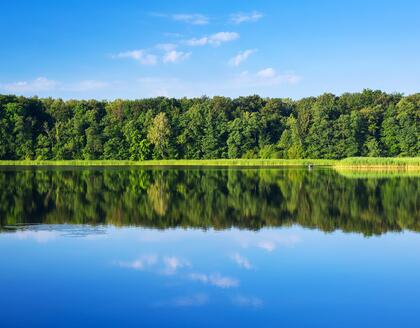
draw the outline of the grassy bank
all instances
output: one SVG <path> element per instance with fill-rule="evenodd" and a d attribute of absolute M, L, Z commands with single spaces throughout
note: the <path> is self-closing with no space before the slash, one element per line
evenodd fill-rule
<path fill-rule="evenodd" d="M 420 170 L 420 157 L 395 157 L 391 158 L 367 157 L 352 157 L 337 161 L 335 164 L 336 167 L 345 168 L 372 169 L 386 169 L 390 168 L 399 169 L 407 169 Z"/>
<path fill-rule="evenodd" d="M 58 161 L 40 160 L 11 161 L 7 160 L 0 161 L 0 166 L 306 166 L 310 164 L 318 166 L 331 166 L 336 164 L 337 160 L 332 160 L 318 159 L 314 160 L 310 159 L 218 159 L 216 160 L 157 160 L 137 161 L 115 160 L 62 160 Z"/>
<path fill-rule="evenodd" d="M 12 161 L 6 160 L 0 161 L 0 166 L 306 166 L 310 164 L 317 166 L 333 166 L 339 169 L 343 169 L 348 168 L 362 170 L 370 169 L 381 170 L 392 170 L 396 169 L 401 170 L 420 170 L 420 157 L 410 158 L 369 158 L 356 157 L 339 160 L 315 159 L 228 159 L 206 160 L 156 160 L 138 161 L 116 160 L 61 160 L 57 161 L 43 160 L 34 160 Z"/>

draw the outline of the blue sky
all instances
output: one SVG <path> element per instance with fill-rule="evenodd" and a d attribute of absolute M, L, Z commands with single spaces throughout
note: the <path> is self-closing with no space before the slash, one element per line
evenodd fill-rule
<path fill-rule="evenodd" d="M 196 1 L 54 1 L 15 1 L 0 2 L 0 27 L 2 43 L 0 49 L 0 93 L 75 98 L 93 98 L 106 99 L 162 96 L 181 97 L 224 95 L 233 97 L 252 94 L 264 96 L 297 98 L 331 92 L 338 94 L 357 91 L 367 88 L 410 94 L 420 91 L 420 1 L 273 1 L 216 0 Z"/>

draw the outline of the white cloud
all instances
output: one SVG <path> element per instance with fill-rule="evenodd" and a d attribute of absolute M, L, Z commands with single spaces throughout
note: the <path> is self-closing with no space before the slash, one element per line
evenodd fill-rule
<path fill-rule="evenodd" d="M 164 55 L 162 60 L 163 60 L 164 63 L 173 63 L 181 61 L 188 59 L 191 55 L 191 52 L 185 52 L 173 50 L 171 50 Z"/>
<path fill-rule="evenodd" d="M 194 281 L 198 281 L 207 284 L 222 288 L 227 288 L 238 287 L 240 282 L 236 279 L 230 277 L 222 276 L 221 275 L 217 273 L 217 274 L 208 275 L 199 273 L 191 273 L 189 276 L 190 279 Z"/>
<path fill-rule="evenodd" d="M 73 82 L 62 82 L 54 80 L 49 79 L 45 77 L 39 77 L 34 80 L 28 81 L 23 81 L 1 84 L 0 85 L 0 89 L 8 92 L 20 94 L 33 94 L 51 92 L 55 91 L 66 92 L 85 92 L 95 90 L 103 89 L 109 86 L 109 83 L 103 81 L 95 80 L 84 80 Z"/>
<path fill-rule="evenodd" d="M 293 73 L 288 72 L 283 74 L 278 74 L 275 69 L 271 68 L 266 68 L 261 70 L 256 73 L 256 76 L 262 80 L 266 81 L 270 84 L 276 84 L 285 83 L 293 85 L 301 81 L 301 77 L 300 76 Z"/>
<path fill-rule="evenodd" d="M 227 42 L 235 40 L 239 38 L 239 34 L 235 32 L 219 32 L 210 36 L 210 43 L 213 43 L 218 44 L 222 42 Z"/>
<path fill-rule="evenodd" d="M 293 73 L 278 74 L 275 69 L 270 67 L 261 70 L 255 73 L 256 74 L 251 74 L 247 71 L 245 71 L 240 74 L 234 79 L 233 84 L 238 87 L 242 87 L 246 86 L 250 87 L 271 86 L 282 84 L 287 84 L 292 85 L 296 84 L 301 81 L 301 77 Z"/>
<path fill-rule="evenodd" d="M 218 46 L 222 43 L 229 42 L 237 39 L 241 36 L 236 32 L 219 32 L 209 36 L 205 36 L 200 38 L 193 38 L 185 41 L 185 45 L 186 44 L 190 46 L 200 46 L 209 45 Z"/>
<path fill-rule="evenodd" d="M 144 76 L 132 79 L 103 81 L 91 79 L 76 81 L 62 81 L 46 78 L 16 82 L 10 81 L 0 82 L 0 92 L 29 96 L 37 95 L 43 97 L 53 96 L 68 99 L 84 99 L 88 97 L 106 99 L 122 98 L 133 99 L 161 96 L 172 97 L 199 97 L 203 95 L 211 96 L 220 95 L 235 97 L 245 94 L 258 92 L 264 95 L 265 90 L 270 90 L 272 96 L 276 96 L 280 90 L 270 87 L 281 85 L 296 85 L 302 78 L 292 72 L 280 73 L 271 78 L 263 78 L 258 76 L 256 71 L 245 71 L 235 76 L 211 81 L 199 76 L 186 79 L 174 76 L 164 75 Z M 162 64 L 165 51 L 160 56 Z M 40 80 L 44 86 L 40 88 Z M 54 81 L 49 83 L 44 81 Z"/>
<path fill-rule="evenodd" d="M 257 51 L 257 49 L 250 49 L 243 51 L 239 52 L 236 56 L 230 59 L 229 63 L 234 66 L 238 66 L 243 62 L 248 59 L 249 56 Z"/>
<path fill-rule="evenodd" d="M 238 253 L 236 253 L 232 256 L 232 260 L 239 266 L 243 268 L 248 269 L 248 270 L 252 268 L 252 266 L 249 260 L 242 256 Z"/>
<path fill-rule="evenodd" d="M 292 73 L 288 73 L 281 75 L 281 79 L 287 83 L 292 85 L 295 84 L 299 83 L 302 79 L 300 76 Z"/>
<path fill-rule="evenodd" d="M 232 303 L 238 306 L 256 307 L 260 307 L 263 305 L 263 301 L 259 298 L 255 297 L 235 296 L 237 297 L 232 298 Z"/>
<path fill-rule="evenodd" d="M 257 72 L 257 76 L 263 78 L 272 78 L 276 76 L 276 71 L 272 68 L 265 68 L 267 69 L 263 69 Z"/>
<path fill-rule="evenodd" d="M 231 15 L 231 22 L 235 24 L 238 24 L 246 22 L 255 22 L 259 20 L 263 17 L 263 14 L 260 13 L 256 11 L 252 11 L 254 12 L 247 13 L 239 12 L 241 13 L 236 13 Z"/>
<path fill-rule="evenodd" d="M 160 44 L 156 44 L 155 48 L 165 51 L 161 58 L 154 54 L 149 53 L 145 50 L 142 49 L 123 52 L 111 56 L 112 58 L 117 59 L 129 58 L 137 61 L 143 65 L 155 65 L 158 61 L 162 60 L 163 63 L 173 63 L 185 60 L 191 56 L 191 52 L 176 51 L 178 45 L 174 43 L 164 43 Z"/>
<path fill-rule="evenodd" d="M 128 51 L 124 52 L 121 52 L 115 55 L 112 55 L 112 58 L 118 59 L 122 59 L 129 58 L 137 61 L 143 65 L 153 65 L 157 63 L 157 56 L 152 54 L 147 53 L 145 50 L 139 49 L 137 50 Z"/>
<path fill-rule="evenodd" d="M 138 258 L 130 262 L 126 262 L 122 261 L 116 263 L 121 267 L 128 268 L 136 270 L 144 270 L 156 264 L 159 258 L 155 255 L 146 255 Z"/>
<path fill-rule="evenodd" d="M 209 23 L 209 19 L 207 16 L 200 14 L 174 14 L 170 16 L 173 20 L 182 22 L 194 25 L 205 25 Z"/>
<path fill-rule="evenodd" d="M 157 43 L 156 48 L 163 50 L 167 52 L 171 51 L 177 48 L 177 44 L 171 43 L 160 43 L 162 44 L 158 44 Z"/>
<path fill-rule="evenodd" d="M 39 77 L 34 80 L 30 81 L 21 81 L 3 84 L 0 84 L 0 88 L 8 92 L 15 93 L 28 93 L 26 92 L 32 93 L 50 91 L 55 89 L 61 84 L 57 81 L 48 79 L 45 77 Z"/>
<path fill-rule="evenodd" d="M 208 44 L 209 39 L 207 38 L 209 37 L 204 37 L 200 38 L 193 38 L 185 41 L 186 44 L 190 46 L 202 46 Z"/>

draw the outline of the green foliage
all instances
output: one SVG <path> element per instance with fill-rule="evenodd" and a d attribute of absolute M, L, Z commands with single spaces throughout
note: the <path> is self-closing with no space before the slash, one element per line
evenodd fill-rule
<path fill-rule="evenodd" d="M 165 113 L 159 113 L 153 120 L 152 124 L 149 129 L 147 136 L 149 142 L 154 145 L 154 150 L 153 157 L 156 159 L 161 159 L 166 157 L 170 154 L 169 147 L 171 132 L 168 120 Z"/>
<path fill-rule="evenodd" d="M 299 100 L 262 98 L 256 95 L 232 99 L 224 97 L 171 99 L 163 97 L 130 101 L 126 100 L 111 101 L 44 99 L 0 95 L 0 160 L 127 160 L 170 159 L 277 158 L 294 159 L 305 158 L 338 159 L 355 156 L 415 157 L 420 155 L 420 93 L 404 97 L 398 94 L 387 94 L 381 91 L 365 90 L 359 93 L 346 93 L 339 97 L 329 94 Z"/>
<path fill-rule="evenodd" d="M 400 127 L 398 137 L 399 142 L 401 151 L 400 155 L 407 156 L 416 156 L 420 151 L 420 93 L 412 96 L 400 100 L 397 105 L 397 118 Z"/>
<path fill-rule="evenodd" d="M 281 156 L 274 145 L 266 145 L 261 148 L 259 152 L 259 158 L 263 159 L 267 159 L 278 158 Z"/>
<path fill-rule="evenodd" d="M 287 120 L 286 124 L 286 128 L 283 132 L 279 141 L 278 146 L 280 153 L 283 158 L 296 159 L 303 157 L 303 152 L 302 141 L 300 137 L 297 123 L 296 119 L 291 115 Z"/>
<path fill-rule="evenodd" d="M 334 170 L 322 169 L 309 170 L 296 168 L 283 170 L 264 168 L 257 170 L 248 168 L 236 169 L 149 169 L 121 168 L 99 170 L 86 168 L 0 170 L 0 188 L 7 191 L 0 194 L 0 230 L 23 224 L 79 224 L 152 227 L 157 228 L 181 227 L 227 229 L 234 227 L 245 229 L 255 229 L 295 225 L 323 230 L 327 232 L 339 229 L 348 232 L 356 232 L 369 235 L 402 230 L 420 231 L 420 178 L 407 176 L 387 178 L 383 175 L 366 177 L 352 174 L 352 179 L 344 177 Z"/>
<path fill-rule="evenodd" d="M 372 138 L 369 138 L 366 143 L 367 153 L 365 154 L 369 157 L 380 157 L 381 153 L 381 150 L 378 143 L 376 139 Z"/>
<path fill-rule="evenodd" d="M 178 137 L 178 142 L 184 150 L 184 158 L 190 159 L 199 158 L 203 158 L 203 143 L 205 124 L 205 109 L 202 104 L 195 104 L 184 114 L 182 116 L 180 121 L 181 133 Z"/>
<path fill-rule="evenodd" d="M 390 105 L 386 110 L 384 119 L 382 123 L 381 136 L 381 141 L 384 146 L 384 151 L 387 156 L 397 156 L 401 152 L 400 147 L 399 139 L 400 129 L 399 123 L 396 114 L 396 110 L 394 105 Z"/>
<path fill-rule="evenodd" d="M 259 118 L 257 112 L 243 112 L 241 117 L 237 118 L 230 122 L 229 127 L 229 136 L 227 140 L 228 152 L 229 158 L 255 158 L 258 151 L 259 123 Z"/>

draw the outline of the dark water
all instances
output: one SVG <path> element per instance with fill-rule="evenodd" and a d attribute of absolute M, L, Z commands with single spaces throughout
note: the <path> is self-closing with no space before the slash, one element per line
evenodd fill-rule
<path fill-rule="evenodd" d="M 22 169 L 2 168 L 0 174 L 0 327 L 78 327 L 82 326 L 181 327 L 225 326 L 230 327 L 419 327 L 420 321 L 420 178 L 401 175 L 363 174 L 342 174 L 326 169 L 163 169 Z"/>

